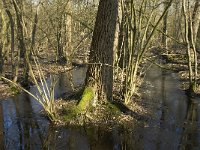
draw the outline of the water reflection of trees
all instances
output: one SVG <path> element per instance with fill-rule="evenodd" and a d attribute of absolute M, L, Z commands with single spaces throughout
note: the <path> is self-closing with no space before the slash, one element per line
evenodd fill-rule
<path fill-rule="evenodd" d="M 129 131 L 126 129 L 117 128 L 109 131 L 100 127 L 86 126 L 88 127 L 77 127 L 59 128 L 49 127 L 48 134 L 47 138 L 45 140 L 43 149 L 48 149 L 50 148 L 62 150 L 69 149 L 79 149 L 90 150 L 88 149 L 95 150 L 108 150 L 112 149 L 114 150 L 125 149 L 123 150 L 141 149 L 142 146 L 143 148 L 143 140 L 141 136 L 140 132 L 131 132 L 133 131 L 137 131 L 141 130 L 142 132 L 141 128 L 137 129 L 133 129 L 133 130 Z"/>
<path fill-rule="evenodd" d="M 12 109 L 6 109 L 5 107 L 4 111 L 7 111 L 5 116 L 3 117 L 10 117 L 10 121 L 9 126 L 6 122 L 4 123 L 5 129 L 5 148 L 8 149 L 33 149 L 40 148 L 41 145 L 43 140 L 43 136 L 41 132 L 41 127 L 38 122 L 35 115 L 31 104 L 31 100 L 30 100 L 28 95 L 26 94 L 20 94 L 19 96 L 15 97 L 11 100 L 8 100 L 4 106 L 8 108 L 8 107 L 12 107 Z M 7 106 L 6 104 L 10 105 L 11 106 Z"/>
<path fill-rule="evenodd" d="M 187 113 L 185 117 L 185 122 L 183 128 L 182 136 L 180 144 L 180 149 L 187 150 L 188 150 L 199 147 L 199 141 L 198 124 L 198 103 L 192 98 L 188 96 L 188 102 Z"/>
<path fill-rule="evenodd" d="M 3 123 L 3 114 L 2 101 L 0 103 L 0 149 L 4 149 L 4 133 L 3 128 L 4 130 Z"/>

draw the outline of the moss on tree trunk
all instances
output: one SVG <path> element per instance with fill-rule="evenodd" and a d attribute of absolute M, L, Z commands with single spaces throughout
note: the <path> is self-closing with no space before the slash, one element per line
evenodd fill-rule
<path fill-rule="evenodd" d="M 77 111 L 81 113 L 82 112 L 86 112 L 91 106 L 92 108 L 92 104 L 94 100 L 94 94 L 95 96 L 94 91 L 95 90 L 91 87 L 86 87 L 83 93 L 82 97 L 77 106 Z"/>

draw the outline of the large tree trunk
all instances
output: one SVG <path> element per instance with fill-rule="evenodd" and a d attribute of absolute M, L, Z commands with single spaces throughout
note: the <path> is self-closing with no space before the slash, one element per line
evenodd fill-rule
<path fill-rule="evenodd" d="M 98 98 L 98 100 L 108 100 L 112 101 L 113 97 L 112 98 L 113 84 L 113 71 L 114 51 L 116 50 L 118 41 L 118 7 L 119 5 L 117 0 L 100 0 L 97 15 L 96 20 L 91 47 L 90 52 L 90 56 L 89 60 L 91 64 L 88 68 L 86 81 L 86 85 L 88 88 L 88 86 L 93 88 L 94 96 Z"/>

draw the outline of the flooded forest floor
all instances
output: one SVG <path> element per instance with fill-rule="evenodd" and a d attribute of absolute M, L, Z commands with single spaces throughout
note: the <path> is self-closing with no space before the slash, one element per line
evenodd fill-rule
<path fill-rule="evenodd" d="M 188 78 L 189 74 L 188 74 L 186 54 L 185 54 L 181 51 L 176 49 L 172 49 L 171 51 L 167 53 L 163 53 L 162 49 L 158 49 L 156 48 L 151 51 L 148 55 L 152 57 L 152 59 L 157 58 L 156 64 L 160 64 L 162 66 L 162 70 L 170 71 L 176 73 L 176 77 L 178 74 L 177 80 L 181 81 L 181 86 L 177 88 L 179 88 L 184 91 L 188 88 Z M 155 111 L 151 104 L 146 103 L 144 99 L 144 93 L 148 93 L 148 89 L 147 91 L 144 90 L 145 86 L 149 86 L 147 82 L 144 82 L 139 88 L 138 93 L 135 94 L 133 98 L 134 100 L 131 104 L 130 108 L 133 115 L 131 116 L 133 117 L 137 120 L 145 120 L 155 116 L 152 116 L 156 114 L 152 113 Z M 62 73 L 65 73 L 75 68 L 75 66 L 70 67 L 65 64 L 56 63 L 55 61 L 40 60 L 40 62 L 41 68 L 44 73 L 45 77 L 47 77 L 51 74 L 55 74 L 58 75 Z M 3 81 L 0 81 L 0 99 L 5 99 L 11 96 L 13 96 L 22 92 L 12 86 Z M 10 75 L 11 65 L 7 63 L 5 67 L 7 71 L 5 73 L 8 78 Z M 62 95 L 62 99 L 66 100 L 69 99 L 69 95 L 77 94 L 73 92 L 69 94 L 69 91 L 66 95 Z M 36 77 L 37 79 L 38 77 L 38 73 L 36 69 L 36 67 L 33 62 L 32 64 L 33 71 Z M 72 103 L 58 102 L 57 105 L 71 105 L 76 102 L 78 100 L 74 101 L 72 101 Z M 146 75 L 140 77 L 141 82 L 146 80 Z M 199 87 L 198 85 L 196 93 L 199 94 L 200 92 L 200 85 Z M 19 70 L 19 75 L 22 75 L 22 70 Z M 82 66 L 83 65 L 76 62 L 73 63 L 77 65 L 77 64 Z M 125 120 L 126 119 L 130 119 L 129 117 L 123 116 Z M 30 80 L 30 84 L 32 84 L 33 83 L 31 77 Z M 19 76 L 18 80 L 21 81 L 21 76 Z M 198 76 L 198 84 L 199 86 L 200 81 Z M 145 64 L 151 63 L 147 61 Z M 154 63 L 151 62 L 153 66 Z M 130 111 L 128 113 L 130 116 Z M 147 69 L 147 73 L 148 75 L 148 71 Z M 156 69 L 155 74 L 157 71 Z M 72 99 L 74 99 L 73 96 Z M 64 103 L 62 104 L 59 103 Z"/>
<path fill-rule="evenodd" d="M 72 138 L 77 140 L 84 149 L 89 149 L 88 147 L 95 149 L 99 146 L 99 149 L 113 149 L 114 147 L 130 149 L 180 149 L 186 147 L 200 148 L 200 141 L 198 136 L 200 129 L 199 115 L 200 111 L 199 98 L 196 96 L 191 98 L 186 94 L 185 89 L 187 89 L 188 79 L 186 56 L 180 51 L 170 51 L 167 55 L 163 53 L 155 54 L 159 51 L 156 49 L 152 49 L 149 59 L 150 58 L 157 61 L 146 62 L 147 65 L 151 64 L 144 75 L 141 76 L 142 83 L 138 90 L 138 93 L 134 96 L 131 111 L 123 115 L 123 119 L 133 122 L 132 123 L 129 128 L 127 124 L 124 124 L 124 128 L 118 127 L 114 129 L 107 128 L 107 126 L 103 126 L 105 129 L 90 125 L 85 128 L 79 126 L 63 128 L 51 129 L 44 116 L 38 115 L 41 109 L 35 101 L 20 91 L 18 91 L 0 80 L 0 99 L 2 100 L 5 135 L 5 141 L 15 144 L 7 145 L 16 149 L 17 145 L 31 145 L 31 141 L 19 142 L 22 137 L 27 135 L 19 132 L 25 130 L 28 134 L 27 140 L 35 136 L 39 138 L 36 145 L 32 143 L 32 146 L 43 145 L 47 146 L 52 144 L 56 147 L 63 146 L 59 149 L 65 149 L 73 144 Z M 56 88 L 55 89 L 55 97 L 58 99 L 57 104 L 61 107 L 75 105 L 78 100 L 74 97 L 78 93 L 74 93 L 69 80 L 71 77 L 74 84 L 79 88 L 85 79 L 86 67 L 76 67 L 72 69 L 65 65 L 61 65 L 51 61 L 41 61 L 41 67 L 47 77 L 51 74 L 56 74 L 60 77 Z M 36 90 L 33 86 L 29 89 L 34 93 Z M 16 134 L 16 139 L 12 139 L 14 131 Z M 46 131 L 38 136 L 38 131 Z M 107 118 L 107 120 L 113 120 L 117 118 Z M 70 103 L 65 100 L 72 99 Z M 32 122 L 40 124 L 35 126 Z M 37 69 L 33 66 L 34 73 Z M 10 72 L 5 72 L 8 77 Z M 105 141 L 109 136 L 109 142 Z M 67 142 L 63 140 L 61 140 L 66 138 Z M 11 69 L 5 69 L 9 71 Z M 30 133 L 29 131 L 35 131 Z"/>

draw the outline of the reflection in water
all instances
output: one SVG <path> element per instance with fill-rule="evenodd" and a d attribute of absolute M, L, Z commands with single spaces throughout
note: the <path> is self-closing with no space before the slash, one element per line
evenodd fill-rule
<path fill-rule="evenodd" d="M 96 127 L 90 127 L 80 127 L 60 128 L 55 130 L 53 127 L 53 132 L 49 132 L 49 134 L 46 142 L 46 146 L 45 148 L 49 149 L 53 149 L 58 150 L 56 149 L 63 150 L 67 149 L 74 150 L 125 150 L 140 149 L 142 145 L 139 146 L 138 143 L 139 139 L 136 140 L 133 133 L 129 132 L 126 132 L 122 129 L 117 128 L 112 130 L 113 131 L 106 131 L 100 128 Z"/>
<path fill-rule="evenodd" d="M 39 120 L 36 119 L 45 120 L 43 121 L 47 123 L 44 118 L 38 115 L 34 114 L 33 108 L 31 104 L 31 100 L 29 96 L 23 93 L 12 99 L 10 99 L 3 101 L 4 121 L 5 142 L 5 149 L 40 149 L 40 146 L 43 140 L 42 131 L 43 133 L 42 125 L 41 125 Z"/>
<path fill-rule="evenodd" d="M 112 150 L 138 150 L 142 149 L 149 150 L 160 150 L 191 149 L 200 149 L 200 124 L 199 119 L 200 115 L 199 103 L 197 98 L 189 101 L 184 92 L 179 89 L 180 83 L 177 79 L 175 74 L 160 69 L 154 66 L 148 72 L 146 80 L 150 82 L 153 86 L 147 86 L 144 95 L 145 102 L 150 103 L 152 107 L 155 107 L 155 116 L 153 120 L 148 120 L 146 124 L 142 123 L 134 125 L 130 131 L 125 130 L 122 128 L 118 128 L 108 131 L 98 127 L 86 126 L 88 127 L 78 127 L 56 128 L 52 127 L 48 120 L 41 113 L 42 108 L 38 103 L 29 96 L 23 93 L 8 99 L 1 102 L 0 109 L 4 113 L 0 113 L 0 122 L 1 126 L 4 126 L 4 135 L 0 135 L 0 140 L 4 139 L 1 145 L 4 145 L 4 149 L 11 150 L 30 150 L 37 150 L 41 149 L 56 150 Z M 78 86 L 84 83 L 86 68 L 79 68 L 65 74 L 61 74 L 55 89 L 55 95 L 57 98 L 65 92 L 73 92 L 73 86 Z M 36 89 L 33 87 L 29 90 L 33 93 L 37 93 Z"/>
<path fill-rule="evenodd" d="M 198 114 L 200 113 L 199 104 L 198 100 L 194 98 L 188 97 L 188 102 L 187 113 L 185 117 L 185 121 L 182 135 L 182 139 L 180 144 L 180 148 L 183 149 L 188 150 L 195 149 L 199 149 L 200 147 L 199 142 L 200 144 L 200 136 L 199 129 L 200 125 L 199 120 L 200 119 Z"/>
<path fill-rule="evenodd" d="M 180 90 L 179 87 L 181 84 L 177 79 L 176 74 L 168 71 L 162 70 L 155 66 L 148 72 L 146 80 L 150 82 L 154 87 L 149 86 L 147 89 L 151 91 L 150 93 L 145 93 L 144 97 L 145 101 L 150 100 L 150 104 L 152 104 L 152 107 L 156 107 L 155 117 L 154 121 L 149 121 L 149 127 L 145 128 L 146 131 L 144 132 L 145 148 L 143 149 L 160 149 L 164 150 L 173 149 L 179 149 L 184 147 L 179 145 L 185 145 L 183 144 L 188 143 L 191 138 L 195 139 L 199 134 L 199 129 L 196 125 L 197 129 L 192 136 L 190 133 L 190 138 L 183 138 L 184 132 L 189 133 L 185 129 L 186 116 L 192 116 L 188 114 L 188 108 L 192 109 L 193 114 L 196 114 L 197 117 L 199 113 L 199 107 L 197 112 L 198 103 L 194 104 L 194 107 L 191 108 L 191 106 L 188 102 L 188 98 L 185 94 L 185 92 Z M 200 141 L 195 142 L 200 149 Z M 192 127 L 194 132 L 195 127 Z M 196 108 L 196 113 L 194 112 Z M 191 149 L 195 147 L 190 147 Z"/>
<path fill-rule="evenodd" d="M 1 128 L 2 130 L 4 126 L 4 149 L 40 149 L 44 146 L 44 140 L 48 132 L 48 128 L 49 124 L 48 120 L 40 113 L 42 109 L 41 105 L 31 97 L 24 93 L 23 93 L 3 101 L 2 100 L 1 105 L 3 110 L 3 114 L 0 118 L 4 122 L 0 122 L 3 127 Z M 85 77 L 86 68 L 80 68 L 60 75 L 58 83 L 55 88 L 55 96 L 57 98 L 65 92 L 72 92 L 73 88 L 74 81 L 77 87 L 79 83 L 82 84 Z M 37 94 L 38 92 L 36 88 L 32 87 L 30 90 L 31 93 Z M 76 79 L 84 78 L 77 83 L 72 78 L 72 74 Z M 51 81 L 47 78 L 47 82 L 50 86 Z M 78 69 L 81 72 L 77 72 Z"/>
<path fill-rule="evenodd" d="M 2 102 L 0 102 L 0 149 L 3 149 L 4 147 L 4 134 L 3 131 L 4 133 L 3 126 L 3 113 Z"/>

